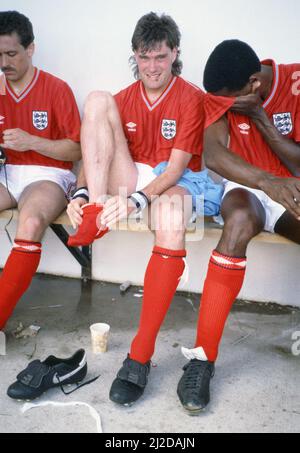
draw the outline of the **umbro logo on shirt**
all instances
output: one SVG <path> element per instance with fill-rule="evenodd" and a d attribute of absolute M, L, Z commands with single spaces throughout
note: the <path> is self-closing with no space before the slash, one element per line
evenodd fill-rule
<path fill-rule="evenodd" d="M 4 123 L 5 117 L 0 115 L 0 125 L 4 125 Z"/>
<path fill-rule="evenodd" d="M 131 122 L 130 122 L 126 124 L 126 128 L 127 127 L 129 132 L 136 132 L 136 129 L 137 125 L 135 123 Z"/>
<path fill-rule="evenodd" d="M 251 128 L 251 126 L 245 123 L 243 123 L 238 126 L 240 130 L 240 133 L 244 135 L 249 135 L 249 131 Z"/>

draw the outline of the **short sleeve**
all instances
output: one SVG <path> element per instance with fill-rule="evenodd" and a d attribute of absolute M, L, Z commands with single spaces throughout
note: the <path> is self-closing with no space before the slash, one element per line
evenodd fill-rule
<path fill-rule="evenodd" d="M 181 108 L 180 118 L 177 126 L 178 128 L 175 140 L 172 147 L 194 155 L 201 156 L 203 148 L 204 117 L 204 107 L 203 103 L 204 95 L 201 90 L 197 90 L 188 101 L 184 102 Z"/>

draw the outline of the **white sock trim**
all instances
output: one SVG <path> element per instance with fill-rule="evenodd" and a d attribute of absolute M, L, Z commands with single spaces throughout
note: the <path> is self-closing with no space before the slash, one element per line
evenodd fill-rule
<path fill-rule="evenodd" d="M 29 252 L 32 252 L 41 251 L 41 246 L 33 245 L 35 244 L 22 245 L 15 242 L 14 241 L 13 248 L 13 249 L 17 249 L 16 248 L 25 250 Z"/>
<path fill-rule="evenodd" d="M 186 258 L 182 258 L 184 262 L 185 267 L 182 275 L 180 278 L 180 283 L 182 286 L 182 287 L 186 285 L 189 279 L 189 266 L 188 266 Z"/>
<path fill-rule="evenodd" d="M 181 350 L 182 353 L 186 359 L 191 360 L 196 359 L 202 361 L 208 361 L 208 359 L 203 348 L 201 347 L 200 347 L 193 349 L 189 349 L 182 347 Z"/>

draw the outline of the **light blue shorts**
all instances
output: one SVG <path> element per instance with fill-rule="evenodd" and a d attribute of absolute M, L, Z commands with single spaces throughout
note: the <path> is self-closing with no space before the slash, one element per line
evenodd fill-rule
<path fill-rule="evenodd" d="M 199 172 L 194 172 L 190 169 L 186 169 L 180 179 L 178 180 L 176 185 L 184 188 L 192 195 L 193 201 L 193 207 L 198 215 L 215 216 L 219 214 L 224 188 L 222 184 L 215 183 L 208 175 L 208 170 L 204 170 Z M 166 170 L 168 162 L 162 162 L 153 169 L 154 174 L 158 176 Z M 199 198 L 204 198 L 204 212 L 202 202 L 199 203 Z"/>

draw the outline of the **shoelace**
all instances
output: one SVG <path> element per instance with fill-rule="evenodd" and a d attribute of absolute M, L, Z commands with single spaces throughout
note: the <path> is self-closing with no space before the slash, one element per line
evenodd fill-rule
<path fill-rule="evenodd" d="M 68 392 L 65 391 L 63 387 L 63 383 L 60 380 L 58 375 L 56 375 L 57 379 L 58 380 L 61 391 L 66 395 L 68 395 L 74 392 L 80 388 L 89 384 L 97 380 L 100 376 L 100 375 L 97 376 L 81 384 L 77 384 L 75 389 L 72 390 Z"/>
<path fill-rule="evenodd" d="M 195 391 L 196 392 L 201 387 L 202 381 L 205 375 L 208 371 L 207 363 L 206 362 L 202 362 L 198 360 L 195 360 L 190 362 L 185 372 L 184 377 L 184 384 L 187 389 L 190 389 Z"/>

